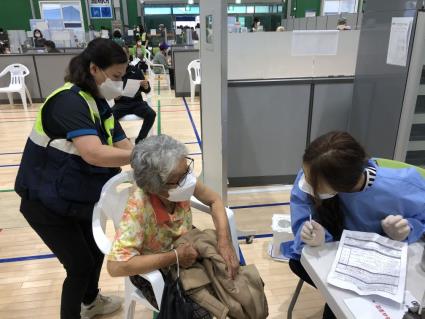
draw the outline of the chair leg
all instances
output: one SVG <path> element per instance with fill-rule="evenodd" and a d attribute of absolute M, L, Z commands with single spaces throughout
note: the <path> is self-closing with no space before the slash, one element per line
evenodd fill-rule
<path fill-rule="evenodd" d="M 25 90 L 21 90 L 20 93 L 21 98 L 23 106 L 25 111 L 27 111 L 27 102 Z"/>
<path fill-rule="evenodd" d="M 28 98 L 30 102 L 30 106 L 31 105 L 33 104 L 31 96 L 27 87 L 25 87 L 26 93 Z"/>
<path fill-rule="evenodd" d="M 129 300 L 131 301 L 125 300 L 125 313 L 124 318 L 127 319 L 134 319 L 136 303 L 134 300 Z"/>
<path fill-rule="evenodd" d="M 191 83 L 191 101 L 193 104 L 195 95 L 195 90 L 196 86 L 195 85 Z"/>
<path fill-rule="evenodd" d="M 296 289 L 292 298 L 290 304 L 288 308 L 287 315 L 287 319 L 292 319 L 292 313 L 296 302 L 298 298 L 302 287 L 304 282 L 302 279 L 300 279 L 297 284 Z"/>
<path fill-rule="evenodd" d="M 14 103 L 13 97 L 13 93 L 7 93 L 8 99 L 10 104 L 13 105 Z"/>

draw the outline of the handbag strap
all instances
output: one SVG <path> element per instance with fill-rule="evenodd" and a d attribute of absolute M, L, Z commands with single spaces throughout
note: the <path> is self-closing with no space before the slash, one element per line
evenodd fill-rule
<path fill-rule="evenodd" d="M 177 278 L 179 278 L 179 261 L 178 254 L 176 249 L 173 249 L 174 252 L 176 256 L 177 272 Z"/>

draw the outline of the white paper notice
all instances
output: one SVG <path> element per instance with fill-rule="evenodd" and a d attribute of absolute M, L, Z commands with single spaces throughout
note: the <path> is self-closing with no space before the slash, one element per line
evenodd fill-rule
<path fill-rule="evenodd" d="M 134 97 L 140 87 L 140 80 L 138 80 L 128 79 L 125 87 L 122 96 L 130 97 Z"/>
<path fill-rule="evenodd" d="M 406 243 L 392 240 L 374 233 L 361 232 L 344 230 L 333 265 L 327 279 L 328 283 L 341 288 L 351 290 L 361 295 L 377 295 L 382 297 L 391 299 L 399 303 L 403 302 L 406 278 L 407 252 L 408 247 Z"/>
<path fill-rule="evenodd" d="M 391 65 L 406 66 L 407 64 L 408 51 L 409 47 L 411 31 L 412 29 L 413 17 L 393 17 L 392 20 L 391 29 L 388 48 L 387 59 L 386 63 Z"/>
<path fill-rule="evenodd" d="M 337 53 L 338 47 L 339 31 L 333 30 L 304 30 L 300 31 L 292 31 L 292 41 L 291 56 L 309 56 L 332 55 L 336 55 Z"/>
<path fill-rule="evenodd" d="M 155 36 L 156 34 L 156 29 L 150 29 L 150 35 L 151 35 Z"/>
<path fill-rule="evenodd" d="M 355 318 L 362 319 L 398 319 L 403 318 L 403 316 L 409 307 L 413 306 L 413 302 L 417 301 L 408 290 L 405 293 L 404 301 L 401 305 L 390 300 L 377 297 L 378 298 L 368 297 L 358 297 L 346 299 L 344 301 L 347 306 L 353 314 Z"/>
<path fill-rule="evenodd" d="M 142 61 L 140 59 L 136 57 L 136 58 L 133 59 L 133 61 L 129 63 L 130 65 L 135 66 L 140 62 Z"/>

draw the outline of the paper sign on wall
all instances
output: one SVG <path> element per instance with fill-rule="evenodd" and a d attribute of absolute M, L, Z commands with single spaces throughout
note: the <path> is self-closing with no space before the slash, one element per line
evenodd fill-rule
<path fill-rule="evenodd" d="M 410 41 L 411 30 L 412 30 L 413 17 L 393 17 L 392 19 L 388 50 L 386 63 L 391 65 L 406 66 L 407 64 L 408 52 Z"/>

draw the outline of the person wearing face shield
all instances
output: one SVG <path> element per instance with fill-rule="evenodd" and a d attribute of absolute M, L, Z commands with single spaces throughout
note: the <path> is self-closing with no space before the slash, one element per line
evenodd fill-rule
<path fill-rule="evenodd" d="M 356 231 L 377 233 L 395 240 L 413 243 L 419 240 L 425 233 L 425 170 L 405 163 L 379 158 L 370 158 L 360 144 L 347 132 L 331 132 L 317 138 L 307 148 L 303 157 L 303 168 L 299 172 L 292 189 L 290 203 L 292 228 L 295 240 L 281 244 L 282 253 L 290 259 L 289 264 L 292 271 L 305 281 L 314 286 L 314 284 L 299 261 L 302 249 L 305 245 L 320 246 L 327 242 L 339 240 L 344 229 Z M 336 318 L 330 309 L 326 304 L 323 318 Z"/>
<path fill-rule="evenodd" d="M 119 123 L 115 121 L 107 101 L 121 95 L 123 90 L 122 77 L 125 73 L 127 65 L 127 56 L 119 45 L 108 39 L 95 39 L 89 43 L 86 49 L 70 61 L 63 86 L 51 93 L 40 108 L 32 131 L 27 141 L 15 183 L 15 190 L 21 198 L 20 210 L 28 222 L 63 265 L 66 271 L 66 278 L 63 284 L 60 313 L 61 319 L 90 318 L 96 315 L 110 313 L 120 308 L 120 301 L 115 297 L 107 297 L 100 294 L 98 285 L 99 277 L 103 261 L 103 255 L 94 241 L 91 224 L 94 204 L 98 201 L 103 185 L 112 177 L 120 172 L 120 167 L 129 164 L 133 146 L 126 137 Z"/>
<path fill-rule="evenodd" d="M 210 189 L 197 179 L 193 172 L 194 160 L 188 156 L 186 146 L 167 135 L 148 136 L 136 145 L 132 154 L 131 165 L 134 171 L 134 178 L 137 186 L 132 190 L 118 230 L 108 259 L 107 268 L 111 276 L 132 276 L 146 273 L 176 264 L 178 258 L 180 266 L 186 268 L 194 264 L 198 256 L 198 252 L 189 244 L 184 244 L 173 248 L 173 242 L 192 229 L 192 215 L 190 205 L 190 199 L 192 195 L 205 204 L 211 207 L 211 213 L 217 234 L 218 244 L 218 251 L 226 263 L 229 278 L 234 279 L 238 271 L 239 265 L 235 250 L 232 245 L 228 222 L 224 205 L 219 195 Z"/>

